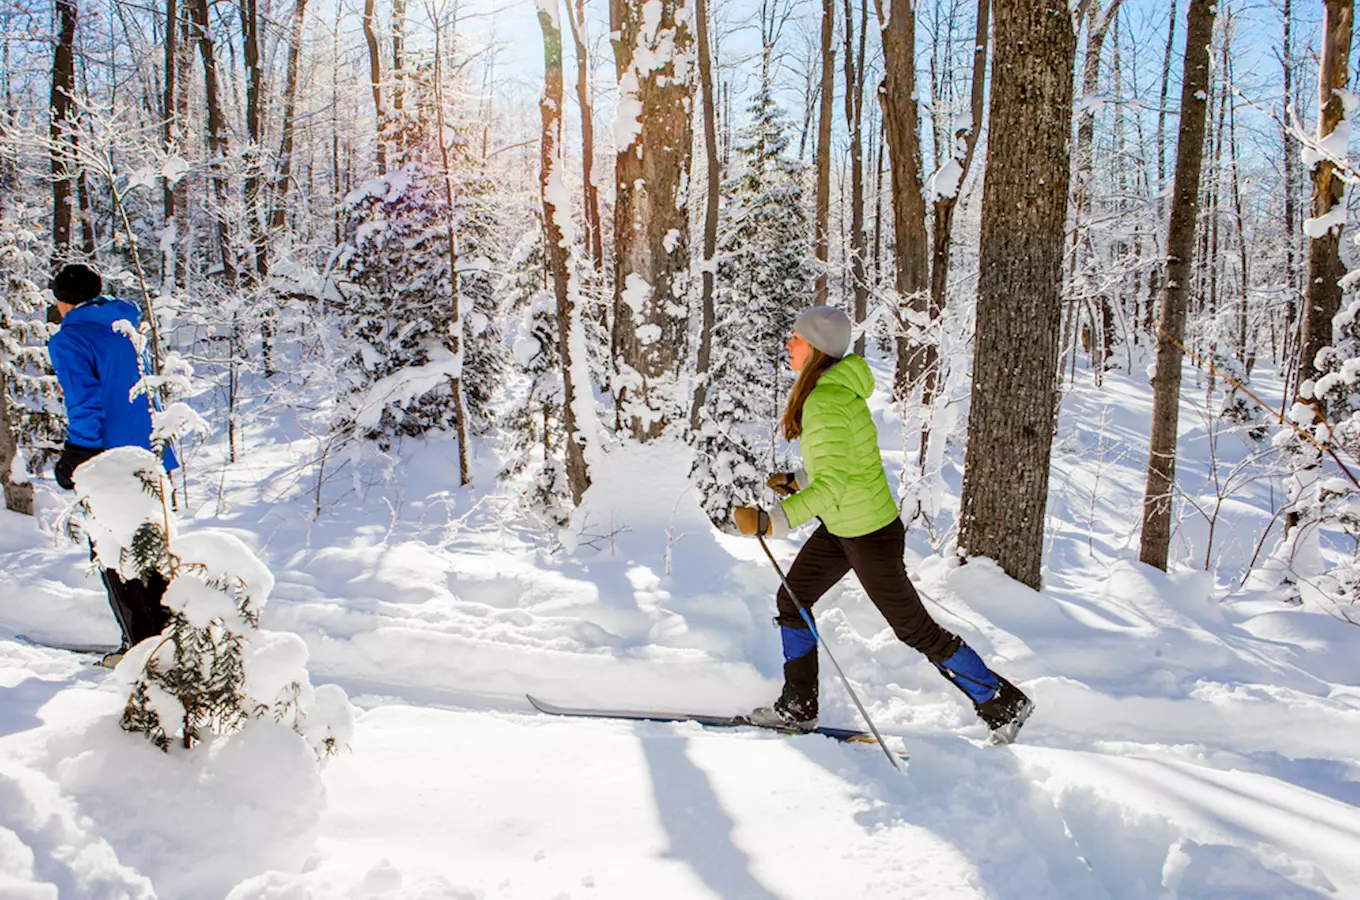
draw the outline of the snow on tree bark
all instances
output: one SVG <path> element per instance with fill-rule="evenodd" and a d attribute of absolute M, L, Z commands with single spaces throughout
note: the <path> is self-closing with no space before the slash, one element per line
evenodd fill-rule
<path fill-rule="evenodd" d="M 581 384 L 575 381 L 570 340 L 573 318 L 580 315 L 570 269 L 571 225 L 561 149 L 564 85 L 561 31 L 558 12 L 558 0 L 537 0 L 537 15 L 543 35 L 545 64 L 545 86 L 540 105 L 542 125 L 541 134 L 540 188 L 549 264 L 556 304 L 558 340 L 564 395 L 562 407 L 565 427 L 566 474 L 574 505 L 579 505 L 591 481 L 576 422 L 576 394 L 584 391 L 589 398 L 591 389 L 589 383 Z"/>
<path fill-rule="evenodd" d="M 614 332 L 612 338 L 617 369 L 615 391 L 621 422 L 636 440 L 645 441 L 658 437 L 670 423 L 683 417 L 687 407 L 679 391 L 679 367 L 685 355 L 689 253 L 688 189 L 691 144 L 692 66 L 691 9 L 685 0 L 649 0 L 642 4 L 611 0 L 611 26 L 618 35 L 614 43 L 619 95 L 615 121 L 616 161 Z"/>

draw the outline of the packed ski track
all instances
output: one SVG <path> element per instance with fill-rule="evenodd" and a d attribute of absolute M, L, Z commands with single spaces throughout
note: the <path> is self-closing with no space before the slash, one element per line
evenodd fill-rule
<path fill-rule="evenodd" d="M 1185 496 L 1169 575 L 1136 563 L 1151 402 L 1145 379 L 1108 373 L 1101 391 L 1081 382 L 1066 394 L 1055 444 L 1043 591 L 1022 587 L 984 559 L 960 565 L 947 545 L 960 485 L 961 446 L 948 451 L 942 512 L 910 527 L 908 567 L 931 612 L 1036 699 L 1037 710 L 1013 747 L 984 747 L 985 729 L 930 664 L 894 638 L 851 577 L 818 604 L 819 626 L 879 727 L 911 752 L 905 777 L 874 747 L 753 730 L 547 716 L 531 710 L 526 692 L 556 704 L 739 714 L 778 692 L 781 650 L 771 619 L 777 578 L 755 542 L 711 529 L 688 482 L 689 452 L 678 443 L 613 449 L 566 534 L 531 527 L 517 514 L 512 487 L 498 485 L 495 440 L 473 446 L 473 487 L 460 489 L 450 440 L 405 443 L 387 459 L 354 460 L 324 486 L 317 516 L 315 446 L 260 420 L 240 461 L 226 466 L 215 444 L 189 453 L 190 491 L 184 527 L 224 527 L 252 545 L 278 578 L 261 625 L 305 638 L 313 681 L 340 684 L 360 711 L 351 745 L 318 771 L 288 729 L 262 721 L 233 737 L 166 755 L 116 726 L 127 688 L 86 657 L 16 641 L 113 642 L 117 633 L 86 549 L 61 535 L 66 499 L 49 484 L 40 491 L 37 521 L 6 512 L 0 528 L 0 897 L 325 898 L 1033 898 L 1360 898 L 1359 631 L 1306 589 L 1302 607 L 1240 587 L 1282 497 L 1269 479 L 1231 478 L 1237 462 L 1269 451 L 1206 413 L 1206 387 L 1187 366 L 1177 476 Z M 903 425 L 881 391 L 873 398 L 889 475 L 898 489 Z M 862 726 L 829 667 L 823 671 L 823 725 Z M 797 552 L 798 533 L 770 546 L 785 563 Z M 1279 386 L 1257 371 L 1265 397 Z"/>

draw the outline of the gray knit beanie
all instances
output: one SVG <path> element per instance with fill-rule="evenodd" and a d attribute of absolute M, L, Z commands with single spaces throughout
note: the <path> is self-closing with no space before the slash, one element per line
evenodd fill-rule
<path fill-rule="evenodd" d="M 850 348 L 852 333 L 851 322 L 847 315 L 839 309 L 829 306 L 814 306 L 801 313 L 795 321 L 794 330 L 814 348 L 836 359 L 843 358 Z"/>

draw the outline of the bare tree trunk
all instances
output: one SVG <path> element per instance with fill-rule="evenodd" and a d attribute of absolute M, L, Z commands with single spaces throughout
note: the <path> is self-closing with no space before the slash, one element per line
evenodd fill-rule
<path fill-rule="evenodd" d="M 974 157 L 984 113 L 985 81 L 990 17 L 990 0 L 977 0 L 973 67 L 970 98 L 970 121 L 968 130 L 961 129 L 953 135 L 954 143 L 963 142 L 962 159 L 955 157 L 960 170 L 955 191 L 948 195 L 938 194 L 933 202 L 934 222 L 932 241 L 931 286 L 929 314 L 932 322 L 938 321 L 944 310 L 947 296 L 950 254 L 955 210 Z M 938 378 L 938 353 L 934 343 L 928 343 L 925 350 L 925 378 L 922 396 L 922 407 L 928 410 L 933 400 Z M 929 426 L 927 421 L 922 436 L 920 458 L 921 464 L 925 465 Z"/>
<path fill-rule="evenodd" d="M 1191 276 L 1205 136 L 1209 81 L 1209 52 L 1216 8 L 1214 0 L 1190 0 L 1187 16 L 1187 36 L 1174 188 L 1167 242 L 1167 252 L 1155 374 L 1153 378 L 1154 403 L 1139 559 L 1165 572 L 1169 556 L 1182 359 L 1187 289 Z"/>
<path fill-rule="evenodd" d="M 576 395 L 578 391 L 590 391 L 590 385 L 576 385 L 573 380 L 573 352 L 584 352 L 584 347 L 572 347 L 570 339 L 572 318 L 578 315 L 570 281 L 568 237 L 562 223 L 570 221 L 570 210 L 558 206 L 567 198 L 561 150 L 562 114 L 564 99 L 564 84 L 561 31 L 558 16 L 558 0 L 538 0 L 537 13 L 543 36 L 545 60 L 545 88 L 540 105 L 542 125 L 540 189 L 549 261 L 556 302 L 558 339 L 564 390 L 563 412 L 566 435 L 565 444 L 568 482 L 575 505 L 579 505 L 590 480 L 575 418 Z"/>
<path fill-rule="evenodd" d="M 376 123 L 376 159 L 379 176 L 385 175 L 387 170 L 386 161 L 385 134 L 388 117 L 383 103 L 382 91 L 381 54 L 374 22 L 375 0 L 365 0 L 363 19 L 363 28 L 369 56 L 370 84 L 374 102 Z"/>
<path fill-rule="evenodd" d="M 1070 151 L 1075 35 L 1066 0 L 997 0 L 994 6 L 994 71 L 990 108 L 990 134 L 982 206 L 974 375 L 961 506 L 959 547 L 968 554 L 992 557 L 1008 575 L 1037 590 L 1040 580 L 1051 446 L 1057 411 L 1056 378 L 1062 307 L 1061 275 L 1071 160 Z M 1023 140 L 998 140 L 1003 135 L 1025 136 Z"/>
<path fill-rule="evenodd" d="M 16 483 L 11 480 L 11 471 L 18 452 L 18 442 L 13 423 L 7 378 L 3 370 L 0 370 L 0 487 L 3 491 L 6 509 L 28 515 L 33 515 L 33 487 L 31 483 Z"/>
<path fill-rule="evenodd" d="M 632 128 L 620 138 L 616 162 L 614 344 L 619 375 L 617 395 L 620 414 L 635 439 L 646 442 L 660 435 L 672 420 L 684 416 L 683 408 L 677 409 L 674 389 L 684 348 L 688 265 L 688 202 L 684 188 L 688 181 L 692 137 L 689 104 L 692 97 L 690 16 L 685 0 L 659 0 L 658 15 L 643 16 L 642 7 L 626 0 L 611 0 L 611 27 L 620 37 L 613 43 L 621 91 L 619 103 L 637 111 Z"/>
<path fill-rule="evenodd" d="M 285 87 L 280 137 L 280 147 L 276 179 L 272 192 L 269 225 L 271 231 L 278 232 L 283 230 L 286 224 L 287 198 L 291 186 L 296 108 L 302 40 L 304 33 L 304 22 L 307 0 L 295 0 L 293 19 L 288 51 Z"/>
<path fill-rule="evenodd" d="M 1083 70 L 1083 103 L 1078 117 L 1076 158 L 1077 164 L 1074 210 L 1074 239 L 1076 246 L 1073 262 L 1074 276 L 1073 282 L 1078 291 L 1078 299 L 1083 302 L 1090 302 L 1090 285 L 1094 280 L 1095 252 L 1090 233 L 1091 181 L 1094 171 L 1094 147 L 1096 108 L 1095 101 L 1100 89 L 1100 75 L 1103 44 L 1110 25 L 1118 11 L 1121 0 L 1112 0 L 1108 8 L 1102 9 L 1099 0 L 1091 0 L 1087 18 L 1087 39 Z M 1109 358 L 1108 342 L 1098 339 L 1092 322 L 1091 359 L 1098 385 Z M 1101 314 L 1101 336 L 1107 332 L 1103 324 L 1112 318 L 1107 295 L 1098 297 Z"/>
<path fill-rule="evenodd" d="M 879 100 L 883 110 L 887 144 L 890 152 L 896 268 L 895 288 L 901 299 L 913 313 L 923 314 L 927 311 L 929 281 L 926 226 L 915 79 L 915 12 L 911 3 L 893 3 L 889 11 L 883 0 L 875 0 L 883 47 L 884 78 L 879 87 Z M 897 342 L 897 361 L 893 395 L 900 401 L 921 376 L 925 365 L 924 345 L 900 333 Z M 899 315 L 899 332 L 909 328 L 904 308 Z"/>
<path fill-rule="evenodd" d="M 1246 374 L 1249 378 L 1255 361 L 1255 352 L 1249 332 L 1249 301 L 1250 273 L 1246 233 L 1245 232 L 1239 168 L 1239 148 L 1236 126 L 1236 103 L 1229 105 L 1229 134 L 1232 198 L 1235 219 L 1241 281 L 1238 315 L 1237 358 L 1244 368 Z M 1230 85 L 1234 83 L 1232 58 L 1225 43 L 1225 82 Z"/>
<path fill-rule="evenodd" d="M 213 184 L 217 208 L 215 215 L 219 248 L 222 260 L 224 279 L 229 286 L 236 284 L 237 270 L 232 249 L 227 207 L 227 176 L 223 168 L 228 152 L 227 126 L 222 111 L 214 46 L 209 27 L 208 0 L 194 0 L 193 12 L 198 44 L 203 63 L 205 92 L 208 111 L 208 141 L 213 157 Z"/>
<path fill-rule="evenodd" d="M 599 193 L 594 174 L 594 121 L 593 102 L 589 77 L 589 56 L 586 41 L 584 13 L 584 0 L 575 0 L 575 9 L 573 13 L 572 0 L 565 0 L 568 21 L 573 38 L 577 63 L 577 94 L 581 117 L 582 138 L 584 207 L 588 246 L 594 268 L 602 272 L 604 264 L 602 229 L 599 207 Z M 705 101 L 711 105 L 709 98 Z"/>
<path fill-rule="evenodd" d="M 1177 0 L 1171 0 L 1169 16 L 1168 35 L 1164 54 L 1156 140 L 1157 144 L 1157 160 L 1158 188 L 1159 194 L 1164 188 L 1166 175 L 1165 168 L 1165 130 L 1166 110 L 1170 81 L 1171 62 L 1173 55 L 1177 16 Z"/>
<path fill-rule="evenodd" d="M 1345 184 L 1331 159 L 1319 159 L 1312 167 L 1311 175 L 1313 187 L 1312 216 L 1306 227 L 1310 237 L 1303 318 L 1303 334 L 1296 385 L 1317 377 L 1316 358 L 1318 352 L 1332 343 L 1332 320 L 1340 308 L 1341 290 L 1339 282 L 1345 272 L 1340 256 L 1342 222 L 1328 219 L 1332 211 L 1343 204 Z M 1331 135 L 1344 120 L 1345 112 L 1341 93 L 1347 88 L 1353 25 L 1354 0 L 1325 0 L 1322 58 L 1319 73 L 1319 118 L 1317 138 L 1320 142 Z"/>
<path fill-rule="evenodd" d="M 435 30 L 434 57 L 434 91 L 436 107 L 436 119 L 444 178 L 447 209 L 446 229 L 449 263 L 451 321 L 449 327 L 450 350 L 458 363 L 459 375 L 450 378 L 455 412 L 460 486 L 470 484 L 467 448 L 467 418 L 461 374 L 463 361 L 466 353 L 466 331 L 461 312 L 462 305 L 461 284 L 458 268 L 459 252 L 457 237 L 457 209 L 453 184 L 453 172 L 449 150 L 449 142 L 443 139 L 445 128 L 442 56 L 442 23 L 432 10 L 431 16 Z M 368 0 L 368 14 L 370 21 L 372 0 Z M 375 80 L 374 87 L 376 99 L 377 85 Z"/>
<path fill-rule="evenodd" d="M 834 42 L 835 12 L 834 0 L 822 0 L 821 48 L 822 66 L 821 72 L 820 105 L 816 156 L 815 223 L 814 254 L 818 264 L 815 285 L 815 303 L 825 305 L 829 299 L 828 276 L 830 230 L 830 195 L 831 139 L 834 103 L 835 51 Z"/>
<path fill-rule="evenodd" d="M 713 336 L 716 317 L 714 302 L 714 272 L 720 196 L 721 169 L 718 156 L 711 50 L 709 41 L 707 0 L 696 0 L 696 20 L 700 85 L 702 94 L 706 168 L 706 197 L 701 270 L 702 289 L 700 339 L 697 362 L 695 391 L 690 420 L 691 433 L 698 430 L 701 413 L 706 402 Z"/>
<path fill-rule="evenodd" d="M 845 109 L 847 129 L 850 135 L 851 205 L 851 226 L 849 242 L 854 321 L 861 324 L 867 316 L 869 291 L 866 264 L 866 240 L 864 218 L 864 178 L 862 126 L 865 73 L 865 52 L 867 25 L 867 0 L 860 0 L 860 21 L 856 47 L 854 15 L 850 0 L 844 0 L 845 27 L 844 32 Z M 855 353 L 864 354 L 865 338 L 862 334 L 855 344 Z"/>
<path fill-rule="evenodd" d="M 176 125 L 176 95 L 179 49 L 178 45 L 179 17 L 177 0 L 166 0 L 165 11 L 164 60 L 165 77 L 162 107 L 164 149 L 168 153 L 175 152 L 177 132 Z M 174 186 L 167 177 L 164 181 L 162 199 L 164 223 L 167 227 L 174 221 L 175 213 Z M 174 258 L 172 253 L 166 260 L 168 272 L 164 282 L 172 289 L 174 282 Z"/>
<path fill-rule="evenodd" d="M 406 0 L 392 0 L 391 20 L 392 34 L 392 61 L 391 72 L 392 84 L 391 89 L 393 111 L 399 116 L 404 106 L 405 55 L 404 50 L 405 38 Z"/>
<path fill-rule="evenodd" d="M 74 41 L 78 15 L 77 0 L 57 0 L 56 7 L 59 20 L 58 38 L 54 51 L 50 100 L 50 158 L 53 198 L 53 269 L 57 268 L 71 257 L 71 230 L 73 219 L 75 168 L 72 150 L 74 127 L 72 112 L 74 101 Z"/>
<path fill-rule="evenodd" d="M 1295 197 L 1298 174 L 1297 148 L 1291 135 L 1289 111 L 1293 96 L 1292 0 L 1283 0 L 1283 34 L 1281 56 L 1283 75 L 1283 91 L 1280 116 L 1283 156 L 1285 248 L 1286 310 L 1284 352 L 1280 367 L 1285 371 L 1285 385 L 1282 397 L 1282 410 L 1293 394 L 1294 367 L 1288 364 L 1290 352 L 1299 317 L 1299 298 L 1296 250 L 1298 243 L 1298 214 Z"/>
<path fill-rule="evenodd" d="M 261 108 L 264 88 L 263 70 L 261 65 L 257 0 L 240 0 L 238 7 L 241 19 L 243 52 L 246 72 L 246 110 L 247 144 L 245 159 L 244 195 L 248 230 L 253 250 L 253 266 L 246 266 L 247 279 L 252 282 L 267 276 L 267 242 L 263 219 L 265 214 L 261 187 L 264 182 L 262 170 L 263 113 Z"/>

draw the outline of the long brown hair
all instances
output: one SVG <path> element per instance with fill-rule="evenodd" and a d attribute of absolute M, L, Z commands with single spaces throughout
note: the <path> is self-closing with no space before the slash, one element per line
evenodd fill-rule
<path fill-rule="evenodd" d="M 805 402 L 821 376 L 840 360 L 811 346 L 809 356 L 799 373 L 789 398 L 782 420 L 782 430 L 786 440 L 793 441 L 801 435 L 802 427 L 802 413 Z"/>

